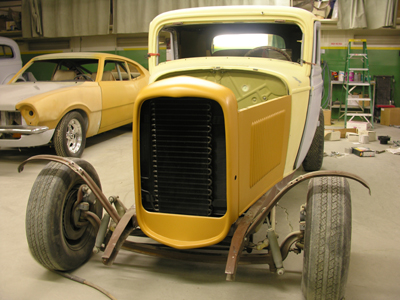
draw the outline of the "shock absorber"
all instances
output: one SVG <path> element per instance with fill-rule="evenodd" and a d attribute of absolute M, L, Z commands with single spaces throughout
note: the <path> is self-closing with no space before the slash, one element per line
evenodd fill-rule
<path fill-rule="evenodd" d="M 104 241 L 104 240 L 110 219 L 110 216 L 107 214 L 105 214 L 102 220 L 96 237 L 95 246 L 93 250 L 93 251 L 95 254 L 99 253 L 99 252 Z"/>
<path fill-rule="evenodd" d="M 281 253 L 280 248 L 278 242 L 277 236 L 274 230 L 271 226 L 269 221 L 267 217 L 267 224 L 268 226 L 267 235 L 269 242 L 269 248 L 271 252 L 274 263 L 277 270 L 278 271 L 276 271 L 278 275 L 283 275 L 285 271 L 284 267 L 283 266 L 283 262 Z"/>

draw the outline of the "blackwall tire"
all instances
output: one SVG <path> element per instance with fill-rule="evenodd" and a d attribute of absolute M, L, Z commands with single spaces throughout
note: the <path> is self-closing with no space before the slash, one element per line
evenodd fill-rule
<path fill-rule="evenodd" d="M 57 126 L 54 135 L 53 142 L 55 149 L 57 155 L 65 157 L 81 157 L 85 147 L 86 141 L 86 130 L 84 118 L 82 116 L 79 112 L 74 111 L 65 115 Z"/>
<path fill-rule="evenodd" d="M 304 255 L 302 281 L 301 285 L 303 294 L 306 300 L 315 299 L 321 300 L 328 299 L 344 299 L 345 288 L 347 280 L 350 258 L 351 234 L 351 202 L 349 185 L 346 179 L 339 177 L 321 177 L 311 179 L 308 188 L 308 197 L 306 207 L 306 223 L 304 247 Z"/>
<path fill-rule="evenodd" d="M 323 163 L 324 151 L 324 118 L 323 111 L 321 108 L 319 116 L 319 124 L 316 130 L 312 143 L 308 152 L 302 164 L 305 171 L 309 172 L 313 171 L 317 171 L 321 169 Z"/>
<path fill-rule="evenodd" d="M 49 162 L 39 174 L 32 188 L 28 202 L 26 214 L 26 234 L 29 248 L 33 257 L 42 265 L 50 270 L 67 271 L 75 269 L 85 263 L 91 256 L 97 232 L 89 221 L 84 226 L 76 227 L 70 217 L 73 205 L 76 201 L 78 188 L 84 183 L 82 179 L 69 168 L 62 164 L 55 162 Z M 89 174 L 100 188 L 100 180 L 94 168 L 86 161 L 79 159 L 72 159 L 78 164 Z M 98 200 L 94 204 L 90 204 L 89 210 L 95 213 L 101 218 L 102 214 L 102 206 Z"/>

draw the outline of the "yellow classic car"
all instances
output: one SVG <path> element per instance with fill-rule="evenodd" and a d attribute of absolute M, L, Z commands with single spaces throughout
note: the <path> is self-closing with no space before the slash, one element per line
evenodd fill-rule
<path fill-rule="evenodd" d="M 11 147 L 30 147 L 51 144 L 59 156 L 80 157 L 85 149 L 86 138 L 132 122 L 133 105 L 139 91 L 148 84 L 149 75 L 147 70 L 134 61 L 117 55 L 98 53 L 89 53 L 79 52 L 41 55 L 30 60 L 7 84 L 0 86 L 0 148 Z"/>
<path fill-rule="evenodd" d="M 104 264 L 111 265 L 120 249 L 178 259 L 226 263 L 226 280 L 234 280 L 238 262 L 268 264 L 271 271 L 283 276 L 285 270 L 283 262 L 290 252 L 304 253 L 302 283 L 302 290 L 306 299 L 343 299 L 349 266 L 351 230 L 351 205 L 349 184 L 345 178 L 351 178 L 368 187 L 362 179 L 350 173 L 320 170 L 323 162 L 324 124 L 320 107 L 322 87 L 319 41 L 320 24 L 313 14 L 302 9 L 264 6 L 225 6 L 178 10 L 161 14 L 151 22 L 149 32 L 149 56 L 150 84 L 141 90 L 134 104 L 133 125 L 133 151 L 135 202 L 128 210 L 117 197 L 108 198 L 101 192 L 99 179 L 93 167 L 84 160 L 71 160 L 60 157 L 38 156 L 30 159 L 45 159 L 51 161 L 40 173 L 29 198 L 26 223 L 28 244 L 35 259 L 48 269 L 67 271 L 78 267 L 89 259 L 93 245 L 97 251 L 104 251 L 102 258 Z M 299 230 L 291 232 L 279 245 L 276 230 L 275 206 L 286 192 L 305 180 L 309 180 L 307 199 L 300 210 Z M 44 221 L 46 226 L 54 229 L 54 234 L 45 234 L 36 229 Z M 69 175 L 67 183 L 53 174 L 55 169 Z M 301 168 L 310 172 L 293 179 L 294 172 Z M 166 61 L 160 61 L 160 47 L 166 47 Z M 265 233 L 261 240 L 253 240 L 257 233 Z M 142 241 L 143 236 L 151 238 L 149 244 Z M 47 185 L 50 179 L 53 184 L 50 190 Z M 103 207 L 107 213 L 102 217 Z"/>

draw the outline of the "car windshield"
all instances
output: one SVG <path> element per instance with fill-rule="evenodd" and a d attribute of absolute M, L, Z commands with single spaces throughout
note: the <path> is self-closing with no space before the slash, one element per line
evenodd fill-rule
<path fill-rule="evenodd" d="M 167 60 L 173 60 L 185 58 L 217 56 L 250 57 L 257 57 L 278 59 L 296 62 L 300 62 L 301 58 L 302 42 L 303 35 L 301 29 L 296 24 L 278 23 L 225 23 L 221 24 L 193 24 L 189 25 L 177 24 L 165 26 L 159 35 L 159 44 L 167 47 Z"/>
<path fill-rule="evenodd" d="M 84 80 L 84 77 L 78 75 L 84 75 L 85 77 L 92 78 L 93 80 L 97 79 L 95 78 L 98 66 L 98 59 L 55 59 L 51 60 L 39 60 L 34 62 L 25 71 L 22 76 L 27 81 L 59 81 Z"/>

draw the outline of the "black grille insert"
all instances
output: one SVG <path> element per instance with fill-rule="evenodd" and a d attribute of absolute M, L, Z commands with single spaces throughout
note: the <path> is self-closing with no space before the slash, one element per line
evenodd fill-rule
<path fill-rule="evenodd" d="M 226 163 L 224 118 L 222 109 L 218 103 L 212 100 L 195 98 L 159 98 L 145 101 L 142 106 L 140 116 L 140 153 L 142 193 L 142 205 L 148 211 L 157 212 L 204 216 L 222 216 L 226 211 Z"/>

